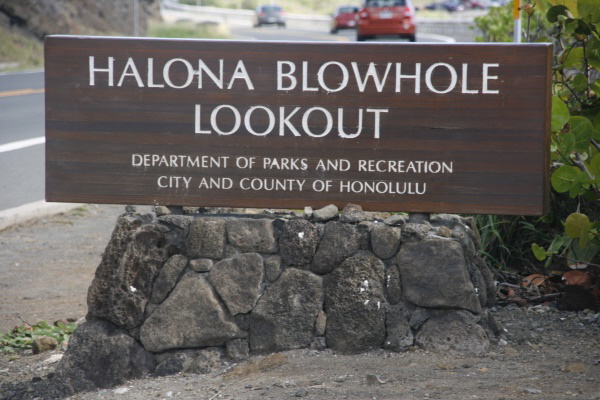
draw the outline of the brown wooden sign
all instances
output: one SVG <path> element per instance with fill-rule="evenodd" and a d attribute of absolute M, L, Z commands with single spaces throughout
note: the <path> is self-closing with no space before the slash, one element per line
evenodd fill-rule
<path fill-rule="evenodd" d="M 551 46 L 544 44 L 449 44 L 256 42 L 106 38 L 55 36 L 46 38 L 46 199 L 50 201 L 134 204 L 290 208 L 353 203 L 361 204 L 365 210 L 539 215 L 545 212 L 548 194 Z"/>

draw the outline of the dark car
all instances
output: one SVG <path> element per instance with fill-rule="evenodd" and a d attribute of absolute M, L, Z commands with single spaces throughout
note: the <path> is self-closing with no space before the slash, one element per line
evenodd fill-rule
<path fill-rule="evenodd" d="M 458 0 L 445 0 L 445 1 L 434 3 L 429 4 L 425 6 L 425 9 L 430 10 L 444 10 L 450 12 L 463 11 L 465 8 L 463 4 Z"/>
<path fill-rule="evenodd" d="M 339 6 L 332 15 L 331 26 L 331 33 L 335 34 L 341 29 L 356 29 L 356 22 L 358 15 L 359 8 L 355 6 Z"/>
<path fill-rule="evenodd" d="M 281 7 L 277 5 L 261 5 L 256 8 L 255 22 L 254 26 L 259 27 L 263 25 L 277 25 L 281 27 L 285 27 L 286 23 L 285 17 L 285 13 Z"/>
<path fill-rule="evenodd" d="M 410 0 L 366 0 L 362 8 L 358 13 L 357 36 L 357 41 L 362 41 L 373 38 L 377 36 L 388 36 L 392 35 L 407 39 L 412 42 L 416 42 L 416 30 L 414 10 Z"/>

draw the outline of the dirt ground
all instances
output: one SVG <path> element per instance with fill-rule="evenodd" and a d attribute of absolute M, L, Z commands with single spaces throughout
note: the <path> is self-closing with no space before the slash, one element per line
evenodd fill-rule
<path fill-rule="evenodd" d="M 455 399 L 600 399 L 600 317 L 591 311 L 577 313 L 559 311 L 553 308 L 519 308 L 511 306 L 494 310 L 495 317 L 506 329 L 505 336 L 483 357 L 472 357 L 429 353 L 419 349 L 401 353 L 379 351 L 351 356 L 336 354 L 329 351 L 297 350 L 265 356 L 257 356 L 238 364 L 223 364 L 221 368 L 205 375 L 180 374 L 168 377 L 151 377 L 114 388 L 79 394 L 71 399 L 284 399 L 300 398 L 321 400 L 346 399 L 390 400 Z M 86 293 L 118 215 L 124 210 L 122 206 L 89 205 L 66 214 L 43 219 L 0 232 L 0 331 L 5 332 L 24 321 L 34 323 L 41 319 L 51 322 L 60 319 L 84 317 L 86 309 Z M 44 388 L 61 354 L 61 350 L 34 355 L 30 352 L 10 355 L 0 353 L 0 399 L 46 399 Z"/>

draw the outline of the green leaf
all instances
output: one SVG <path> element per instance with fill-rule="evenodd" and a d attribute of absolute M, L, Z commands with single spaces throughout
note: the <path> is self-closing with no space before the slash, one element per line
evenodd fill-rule
<path fill-rule="evenodd" d="M 568 15 L 569 11 L 567 7 L 563 5 L 555 5 L 549 9 L 546 15 L 547 20 L 552 23 L 554 23 L 558 21 L 558 17 L 561 15 L 566 16 Z"/>
<path fill-rule="evenodd" d="M 561 154 L 568 158 L 571 153 L 575 147 L 576 141 L 575 135 L 571 133 L 567 133 L 565 134 L 561 134 L 559 135 L 560 139 L 560 143 L 558 149 L 560 150 Z"/>
<path fill-rule="evenodd" d="M 555 236 L 553 240 L 548 249 L 548 254 L 557 254 L 559 253 L 561 248 L 566 244 L 570 243 L 571 239 L 568 238 L 562 235 L 555 235 Z"/>
<path fill-rule="evenodd" d="M 571 213 L 567 218 L 565 222 L 565 232 L 568 237 L 575 239 L 580 239 L 580 242 L 589 238 L 589 232 L 592 225 L 587 215 L 579 213 Z"/>
<path fill-rule="evenodd" d="M 576 48 L 572 48 L 568 53 L 563 63 L 564 68 L 581 68 L 583 64 L 584 58 L 584 52 L 582 47 L 578 47 Z"/>
<path fill-rule="evenodd" d="M 592 23 L 596 23 L 600 22 L 600 5 L 598 0 L 578 0 L 577 7 L 578 13 L 579 18 Z"/>
<path fill-rule="evenodd" d="M 584 74 L 581 73 L 576 75 L 573 79 L 572 84 L 573 89 L 577 91 L 582 92 L 586 90 L 587 88 L 587 79 Z"/>
<path fill-rule="evenodd" d="M 591 84 L 590 85 L 591 90 L 598 96 L 600 97 L 600 85 L 597 83 L 595 83 L 599 81 L 597 81 Z M 596 69 L 600 69 L 600 67 L 599 68 Z M 600 61 L 599 64 L 600 65 Z"/>
<path fill-rule="evenodd" d="M 587 43 L 587 47 L 588 63 L 596 69 L 600 69 L 600 40 L 594 36 L 589 39 Z"/>
<path fill-rule="evenodd" d="M 535 257 L 540 261 L 541 261 L 545 260 L 547 256 L 546 254 L 546 250 L 535 243 L 533 243 L 532 246 L 532 250 L 533 252 Z"/>
<path fill-rule="evenodd" d="M 585 193 L 586 183 L 588 180 L 587 174 L 583 172 L 578 170 L 578 173 L 574 180 L 571 184 L 569 191 L 569 197 L 574 198 L 581 194 Z"/>
<path fill-rule="evenodd" d="M 595 117 L 593 121 L 593 123 L 594 129 L 599 130 L 600 130 L 600 111 Z"/>
<path fill-rule="evenodd" d="M 597 153 L 590 161 L 588 165 L 588 170 L 589 170 L 591 174 L 595 176 L 597 181 L 600 177 L 600 153 Z"/>
<path fill-rule="evenodd" d="M 588 246 L 587 244 L 582 246 L 580 242 L 578 246 L 571 246 L 568 257 L 571 259 L 576 260 L 581 263 L 588 263 L 594 259 L 600 248 L 596 246 L 592 245 Z"/>
<path fill-rule="evenodd" d="M 565 165 L 555 170 L 551 177 L 551 183 L 553 188 L 559 193 L 564 193 L 570 190 L 578 175 L 579 171 L 576 167 Z"/>
<path fill-rule="evenodd" d="M 552 96 L 552 107 L 551 128 L 553 132 L 559 132 L 568 121 L 570 116 L 570 114 L 566 104 L 562 100 L 556 96 Z"/>
<path fill-rule="evenodd" d="M 588 150 L 592 136 L 593 132 L 593 126 L 591 122 L 586 117 L 575 116 L 575 117 L 569 117 L 570 131 L 575 137 L 575 143 L 574 150 L 578 152 L 582 153 Z"/>

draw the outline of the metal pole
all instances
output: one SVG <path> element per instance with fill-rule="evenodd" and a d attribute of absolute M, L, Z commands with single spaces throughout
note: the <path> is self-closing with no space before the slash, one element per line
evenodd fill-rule
<path fill-rule="evenodd" d="M 513 0 L 513 10 L 514 30 L 513 41 L 516 43 L 521 43 L 521 30 L 520 5 L 520 0 Z"/>
<path fill-rule="evenodd" d="M 134 33 L 133 31 L 133 36 L 138 37 L 139 35 L 139 0 L 133 0 L 133 27 Z"/>

